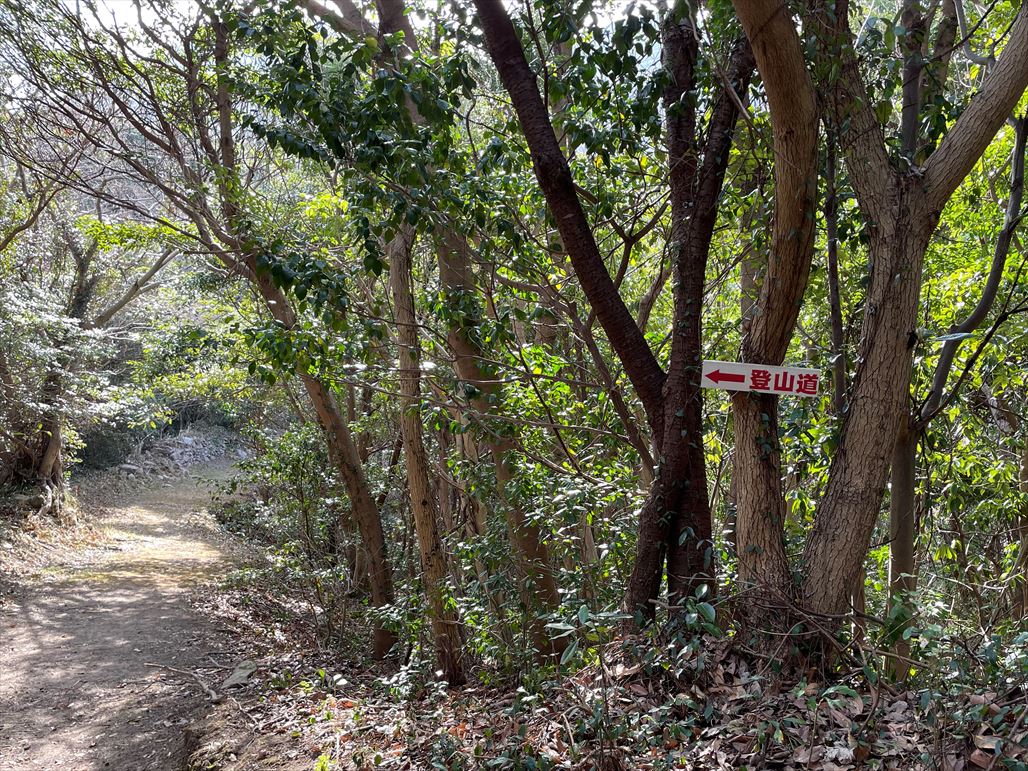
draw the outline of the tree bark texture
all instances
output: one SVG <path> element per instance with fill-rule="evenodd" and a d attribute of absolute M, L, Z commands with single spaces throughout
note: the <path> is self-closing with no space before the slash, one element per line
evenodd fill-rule
<path fill-rule="evenodd" d="M 890 517 L 889 601 L 890 635 L 893 639 L 893 653 L 897 655 L 888 662 L 893 678 L 904 681 L 910 669 L 905 659 L 909 654 L 909 642 L 903 638 L 903 632 L 909 626 L 911 619 L 906 609 L 909 595 L 916 588 L 915 559 L 916 526 L 914 501 L 915 497 L 916 454 L 918 435 L 906 413 L 896 437 L 893 453 L 891 474 Z"/>
<path fill-rule="evenodd" d="M 836 417 L 841 418 L 844 410 L 847 384 L 847 366 L 844 345 L 844 325 L 841 302 L 839 264 L 837 167 L 836 138 L 830 132 L 827 141 L 826 176 L 827 186 L 824 210 L 827 245 L 827 278 L 829 301 L 832 363 L 832 407 Z"/>
<path fill-rule="evenodd" d="M 856 370 L 849 391 L 849 404 L 829 479 L 803 552 L 801 602 L 814 612 L 838 615 L 850 610 L 852 588 L 863 561 L 887 481 L 897 427 L 903 418 L 911 374 L 915 322 L 924 255 L 943 206 L 979 158 L 1028 85 L 1028 12 L 1023 5 L 1010 29 L 1002 56 L 982 81 L 982 87 L 921 168 L 894 168 L 887 154 L 884 135 L 862 81 L 845 6 L 814 3 L 805 19 L 816 39 L 820 94 L 847 161 L 847 169 L 868 228 L 871 269 Z M 768 96 L 775 136 L 775 247 L 761 294 L 760 308 L 743 347 L 748 360 L 778 363 L 795 323 L 790 304 L 798 303 L 806 283 L 809 260 L 807 180 L 814 162 L 804 150 L 816 125 L 810 79 L 806 72 L 797 31 L 785 2 L 741 2 L 734 4 L 753 46 Z M 752 529 L 757 534 L 774 534 L 764 542 L 748 543 L 745 520 L 757 519 L 773 494 L 775 473 L 762 475 L 769 486 L 756 490 L 740 485 L 740 575 L 786 583 L 784 553 L 767 560 L 776 575 L 753 575 L 746 555 L 781 551 L 780 538 L 773 525 Z M 740 463 L 770 461 L 755 449 L 758 445 L 737 415 L 737 447 Z M 792 225 L 783 231 L 778 225 L 791 219 Z M 734 398 L 737 409 L 748 397 Z"/>
<path fill-rule="evenodd" d="M 704 583 L 712 593 L 716 586 L 711 517 L 703 443 L 703 399 L 700 381 L 702 366 L 702 306 L 708 257 L 717 215 L 717 200 L 722 188 L 738 114 L 738 104 L 744 99 L 755 64 L 747 40 L 736 41 L 727 76 L 728 81 L 714 103 L 705 143 L 699 143 L 694 92 L 698 87 L 695 66 L 699 51 L 694 19 L 670 17 L 662 25 L 662 57 L 670 81 L 664 96 L 668 153 L 671 220 L 670 253 L 674 308 L 670 363 L 661 396 L 662 417 L 654 427 L 654 439 L 659 451 L 657 476 L 641 517 L 636 559 L 629 585 L 629 608 L 642 611 L 657 595 L 665 552 L 669 605 L 679 603 Z"/>
<path fill-rule="evenodd" d="M 465 680 L 462 663 L 463 642 L 457 614 L 449 606 L 445 587 L 449 576 L 448 559 L 440 533 L 434 485 L 430 481 L 420 410 L 420 346 L 411 280 L 414 233 L 410 228 L 404 228 L 390 244 L 388 256 L 390 263 L 390 286 L 393 298 L 399 366 L 400 396 L 400 425 L 406 463 L 407 480 L 420 556 L 424 587 L 428 602 L 438 668 L 451 686 L 461 685 Z"/>
<path fill-rule="evenodd" d="M 850 587 L 863 561 L 884 493 L 899 423 L 906 420 L 907 394 L 910 382 L 917 308 L 924 255 L 938 219 L 924 209 L 923 200 L 909 179 L 891 185 L 891 221 L 883 223 L 872 236 L 870 251 L 873 263 L 856 370 L 850 393 L 849 405 L 837 452 L 830 467 L 828 484 L 804 550 L 805 581 L 802 600 L 812 609 L 827 614 L 842 614 L 849 610 Z"/>
<path fill-rule="evenodd" d="M 773 127 L 775 201 L 771 254 L 741 349 L 744 361 L 777 365 L 783 363 L 806 286 L 813 254 L 817 177 L 817 142 L 818 118 L 812 82 L 808 75 L 801 46 L 788 6 L 778 0 L 735 2 L 736 10 L 749 39 L 766 91 Z M 785 504 L 782 490 L 776 396 L 740 393 L 732 396 L 736 443 L 738 564 L 740 582 L 788 589 L 792 585 L 783 539 Z"/>

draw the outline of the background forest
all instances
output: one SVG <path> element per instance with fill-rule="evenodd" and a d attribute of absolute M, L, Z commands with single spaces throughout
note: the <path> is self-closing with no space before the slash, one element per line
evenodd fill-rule
<path fill-rule="evenodd" d="M 724 2 L 622 5 L 558 0 L 439 2 L 309 0 L 236 3 L 0 1 L 0 490 L 38 516 L 66 517 L 67 482 L 81 465 L 116 466 L 136 447 L 197 421 L 237 431 L 250 451 L 217 515 L 229 530 L 269 548 L 264 580 L 305 599 L 324 649 L 368 652 L 394 697 L 415 700 L 441 683 L 520 687 L 520 700 L 622 655 L 667 687 L 662 720 L 623 735 L 601 699 L 582 714 L 601 750 L 578 749 L 599 769 L 619 746 L 667 746 L 667 726 L 716 722 L 700 702 L 676 700 L 727 647 L 765 680 L 817 685 L 815 699 L 917 693 L 924 720 L 933 701 L 990 692 L 965 715 L 993 766 L 1024 767 L 1028 630 L 1028 258 L 1023 239 L 1028 10 L 1021 2 Z M 811 367 L 823 373 L 815 399 L 701 388 L 702 359 Z M 495 767 L 548 767 L 524 748 L 496 755 Z M 458 750 L 442 750 L 436 768 L 458 768 Z M 947 749 L 924 750 L 939 769 Z"/>

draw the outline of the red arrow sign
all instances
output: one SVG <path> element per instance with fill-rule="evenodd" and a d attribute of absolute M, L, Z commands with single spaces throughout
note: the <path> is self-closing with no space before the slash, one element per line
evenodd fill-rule
<path fill-rule="evenodd" d="M 727 382 L 744 383 L 746 379 L 745 374 L 735 374 L 722 372 L 720 369 L 716 369 L 711 372 L 705 374 L 706 377 L 715 383 Z"/>
<path fill-rule="evenodd" d="M 701 387 L 735 391 L 751 391 L 811 398 L 817 396 L 820 374 L 816 369 L 736 362 L 705 360 L 702 364 Z"/>

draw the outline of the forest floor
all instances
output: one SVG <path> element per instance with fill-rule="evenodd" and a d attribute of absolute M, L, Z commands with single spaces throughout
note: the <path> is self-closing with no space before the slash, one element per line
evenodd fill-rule
<path fill-rule="evenodd" d="M 17 545 L 5 541 L 8 572 L 5 602 L 0 596 L 0 771 L 55 768 L 70 771 L 105 769 L 183 769 L 188 749 L 184 729 L 210 710 L 212 691 L 236 665 L 232 633 L 191 607 L 191 592 L 196 585 L 217 577 L 240 561 L 239 547 L 219 529 L 204 509 L 212 491 L 206 482 L 226 479 L 232 470 L 226 461 L 165 481 L 156 480 L 112 505 L 95 523 L 73 528 L 74 536 L 58 532 L 33 537 L 31 557 L 18 563 Z"/>
<path fill-rule="evenodd" d="M 186 476 L 138 479 L 105 504 L 84 502 L 83 515 L 75 527 L 41 526 L 31 537 L 0 528 L 0 761 L 0 771 L 59 769 L 63 771 L 283 771 L 384 768 L 398 771 L 496 769 L 822 769 L 879 768 L 899 771 L 1028 768 L 1028 685 L 1017 679 L 996 692 L 973 680 L 962 686 L 941 672 L 936 685 L 870 688 L 858 673 L 829 683 L 807 679 L 785 684 L 735 651 L 726 638 L 698 637 L 680 647 L 621 639 L 599 649 L 600 662 L 526 686 L 511 680 L 491 680 L 484 665 L 464 688 L 445 690 L 421 672 L 368 662 L 362 645 L 368 632 L 359 616 L 344 620 L 329 646 L 315 628 L 315 600 L 267 578 L 275 570 L 267 552 L 225 533 L 208 511 L 212 484 L 233 474 L 228 461 L 193 466 Z"/>

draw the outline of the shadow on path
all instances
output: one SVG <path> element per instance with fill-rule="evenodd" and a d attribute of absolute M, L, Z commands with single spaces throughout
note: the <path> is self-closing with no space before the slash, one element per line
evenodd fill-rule
<path fill-rule="evenodd" d="M 92 771 L 98 769 L 178 769 L 183 767 L 183 728 L 209 707 L 192 672 L 214 687 L 232 665 L 229 636 L 189 608 L 189 588 L 217 576 L 234 566 L 228 545 L 204 511 L 210 492 L 193 477 L 138 494 L 129 504 L 115 509 L 105 525 L 113 549 L 80 566 L 55 565 L 25 587 L 12 607 L 0 614 L 0 771 L 22 771 L 53 768 L 65 771 Z M 228 466 L 204 470 L 205 477 L 227 477 Z"/>

